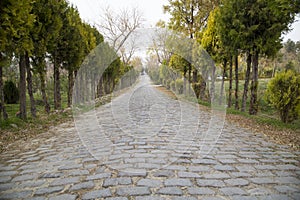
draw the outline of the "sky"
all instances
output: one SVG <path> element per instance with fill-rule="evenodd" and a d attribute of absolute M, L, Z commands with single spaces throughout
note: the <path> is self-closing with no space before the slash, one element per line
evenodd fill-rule
<path fill-rule="evenodd" d="M 139 9 L 143 14 L 145 21 L 145 28 L 150 27 L 154 27 L 156 23 L 161 19 L 167 22 L 168 15 L 163 13 L 163 5 L 167 4 L 168 0 L 68 0 L 69 2 L 77 7 L 81 16 L 83 20 L 92 24 L 100 24 L 100 18 L 102 10 L 108 6 L 114 10 L 114 11 L 118 11 L 124 8 L 128 8 L 135 7 Z M 296 41 L 300 41 L 300 16 L 298 16 L 296 21 L 291 26 L 293 30 L 287 34 L 283 36 L 285 42 L 289 39 Z"/>

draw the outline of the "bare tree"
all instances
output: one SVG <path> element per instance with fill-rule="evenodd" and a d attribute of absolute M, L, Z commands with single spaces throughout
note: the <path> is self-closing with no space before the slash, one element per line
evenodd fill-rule
<path fill-rule="evenodd" d="M 128 9 L 124 9 L 119 12 L 115 12 L 108 6 L 104 11 L 102 17 L 99 27 L 105 38 L 116 51 L 119 52 L 122 59 L 125 64 L 128 64 L 131 58 L 137 49 L 137 45 L 136 40 L 132 37 L 129 39 L 130 36 L 137 36 L 133 34 L 137 29 L 141 27 L 143 20 L 141 12 L 136 8 Z M 127 43 L 125 46 L 125 41 Z"/>
<path fill-rule="evenodd" d="M 171 35 L 170 31 L 168 29 L 162 28 L 157 28 L 152 36 L 152 43 L 150 47 L 149 48 L 150 52 L 156 53 L 155 54 L 159 63 L 161 64 L 165 61 L 169 61 L 171 57 L 172 53 L 170 51 L 167 47 L 167 43 L 169 38 Z"/>

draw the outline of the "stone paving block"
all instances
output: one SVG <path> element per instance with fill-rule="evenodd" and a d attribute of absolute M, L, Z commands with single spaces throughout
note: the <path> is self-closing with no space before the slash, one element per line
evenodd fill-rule
<path fill-rule="evenodd" d="M 63 195 L 59 195 L 52 197 L 50 197 L 49 200 L 76 200 L 77 196 L 78 195 L 68 194 L 61 194 Z"/>
<path fill-rule="evenodd" d="M 224 194 L 229 196 L 238 195 L 246 195 L 247 193 L 242 189 L 238 187 L 226 187 L 218 189 Z"/>
<path fill-rule="evenodd" d="M 186 167 L 181 165 L 170 165 L 166 167 L 165 168 L 165 169 L 172 170 L 176 170 L 185 171 L 186 169 Z"/>
<path fill-rule="evenodd" d="M 188 189 L 188 193 L 191 195 L 212 195 L 216 193 L 212 190 L 206 187 L 189 187 Z"/>
<path fill-rule="evenodd" d="M 238 178 L 247 177 L 251 177 L 253 176 L 249 173 L 241 172 L 232 172 L 229 174 L 233 177 Z"/>
<path fill-rule="evenodd" d="M 269 165 L 265 164 L 267 165 L 255 165 L 254 167 L 259 170 L 274 170 L 277 168 L 273 165 Z"/>
<path fill-rule="evenodd" d="M 1 177 L 0 178 L 0 183 L 4 183 L 11 182 L 12 177 L 10 176 L 3 176 Z"/>
<path fill-rule="evenodd" d="M 68 175 L 73 176 L 79 176 L 88 175 L 89 173 L 89 171 L 87 170 L 76 170 L 68 173 L 70 174 Z"/>
<path fill-rule="evenodd" d="M 178 177 L 181 178 L 200 178 L 200 175 L 196 173 L 191 172 L 179 171 L 178 173 Z"/>
<path fill-rule="evenodd" d="M 12 171 L 0 171 L 0 179 L 4 176 L 5 177 L 6 176 L 10 176 L 18 174 L 18 172 L 14 170 Z"/>
<path fill-rule="evenodd" d="M 82 199 L 90 199 L 103 198 L 112 196 L 110 189 L 104 189 L 100 190 L 96 190 L 88 192 L 84 194 L 83 193 Z"/>
<path fill-rule="evenodd" d="M 47 200 L 47 198 L 45 197 L 31 197 L 27 199 L 25 200 Z"/>
<path fill-rule="evenodd" d="M 252 172 L 257 170 L 253 167 L 249 165 L 241 165 L 237 166 L 234 166 L 241 172 Z"/>
<path fill-rule="evenodd" d="M 190 180 L 189 179 L 177 178 L 173 178 L 171 179 L 167 179 L 164 181 L 164 185 L 167 186 L 191 186 L 192 184 Z"/>
<path fill-rule="evenodd" d="M 50 194 L 62 191 L 64 188 L 63 186 L 54 186 L 56 187 L 51 187 L 39 188 L 35 191 L 35 195 L 43 195 Z"/>
<path fill-rule="evenodd" d="M 275 177 L 274 179 L 276 183 L 283 184 L 296 184 L 300 185 L 300 179 L 293 177 Z"/>
<path fill-rule="evenodd" d="M 134 186 L 136 187 L 125 187 L 117 188 L 117 192 L 116 190 L 117 195 L 126 196 L 132 196 L 147 195 L 151 194 L 151 193 L 148 187 L 140 187 Z"/>
<path fill-rule="evenodd" d="M 197 185 L 201 187 L 224 187 L 225 185 L 225 183 L 221 180 L 205 179 L 197 179 Z"/>
<path fill-rule="evenodd" d="M 20 183 L 17 187 L 17 188 L 21 188 L 19 189 L 30 187 L 28 188 L 36 187 L 40 187 L 46 183 L 46 181 L 44 180 L 36 180 L 32 181 L 25 181 Z"/>
<path fill-rule="evenodd" d="M 80 182 L 80 181 L 79 177 L 70 177 L 72 178 L 67 178 L 59 179 L 55 180 L 50 183 L 50 186 L 54 186 L 63 185 L 72 184 Z"/>
<path fill-rule="evenodd" d="M 75 163 L 71 164 L 71 163 L 64 166 L 59 167 L 58 169 L 60 170 L 64 170 L 79 169 L 83 167 L 83 165 L 81 164 L 73 164 Z"/>
<path fill-rule="evenodd" d="M 87 180 L 95 180 L 99 179 L 110 178 L 111 176 L 111 172 L 104 172 L 106 173 L 101 173 L 87 176 L 86 179 Z"/>
<path fill-rule="evenodd" d="M 28 174 L 30 175 L 25 175 L 17 176 L 10 181 L 15 182 L 30 180 L 33 180 L 37 178 L 39 176 L 36 174 Z"/>
<path fill-rule="evenodd" d="M 233 159 L 219 159 L 219 162 L 223 164 L 232 164 L 237 163 L 237 161 Z"/>
<path fill-rule="evenodd" d="M 254 183 L 257 184 L 274 184 L 275 182 L 274 178 L 264 177 L 260 178 L 250 178 L 249 180 Z"/>
<path fill-rule="evenodd" d="M 162 166 L 161 165 L 152 163 L 139 163 L 138 166 L 138 168 L 147 169 L 158 169 Z"/>
<path fill-rule="evenodd" d="M 290 200 L 290 197 L 286 195 L 274 194 L 270 194 L 272 195 L 264 196 L 258 196 L 258 199 L 269 200 Z"/>
<path fill-rule="evenodd" d="M 104 180 L 103 187 L 113 186 L 122 185 L 128 185 L 132 183 L 132 182 L 131 178 L 127 177 L 122 177 L 120 178 L 109 178 Z"/>
<path fill-rule="evenodd" d="M 3 191 L 8 190 L 15 187 L 15 184 L 13 183 L 0 183 L 0 191 Z"/>
<path fill-rule="evenodd" d="M 1 194 L 0 192 L 0 199 L 18 199 L 23 198 L 25 199 L 29 197 L 34 192 L 30 190 L 25 190 L 27 191 L 17 191 L 17 192 L 15 191 L 7 193 L 3 193 Z"/>
<path fill-rule="evenodd" d="M 298 191 L 299 192 L 295 192 L 290 195 L 293 199 L 298 200 L 300 199 L 300 192 Z"/>
<path fill-rule="evenodd" d="M 197 200 L 197 198 L 188 196 L 183 196 L 179 197 L 171 197 L 171 200 Z"/>
<path fill-rule="evenodd" d="M 161 180 L 145 179 L 140 179 L 137 183 L 138 186 L 142 186 L 153 187 L 159 187 L 162 183 L 162 181 Z"/>
<path fill-rule="evenodd" d="M 276 165 L 276 169 L 281 170 L 300 170 L 300 167 L 295 166 L 295 165 L 290 164 L 286 164 L 284 165 Z"/>
<path fill-rule="evenodd" d="M 165 198 L 157 196 L 137 196 L 135 200 L 165 200 Z"/>
<path fill-rule="evenodd" d="M 219 163 L 215 160 L 211 159 L 191 159 L 192 163 L 194 164 L 209 165 L 215 165 Z"/>
<path fill-rule="evenodd" d="M 131 168 L 133 169 L 127 169 L 124 171 L 119 171 L 118 176 L 123 177 L 145 177 L 147 176 L 147 172 L 146 169 L 135 169 Z"/>
<path fill-rule="evenodd" d="M 262 177 L 274 177 L 274 174 L 272 172 L 264 170 L 263 171 L 257 170 L 256 172 L 252 173 L 254 177 L 259 177 L 257 178 Z"/>
<path fill-rule="evenodd" d="M 154 177 L 173 177 L 174 176 L 174 172 L 170 170 L 157 170 L 159 171 L 155 171 L 153 174 Z"/>
<path fill-rule="evenodd" d="M 206 172 L 211 170 L 212 169 L 208 166 L 191 166 L 187 169 L 189 169 L 189 171 L 194 172 Z"/>
<path fill-rule="evenodd" d="M 200 200 L 224 200 L 224 198 L 211 196 L 206 196 L 208 197 L 204 197 Z"/>
<path fill-rule="evenodd" d="M 281 193 L 285 193 L 294 192 L 292 193 L 296 192 L 300 192 L 299 188 L 296 188 L 292 186 L 284 185 L 281 185 L 273 187 L 279 192 Z"/>
<path fill-rule="evenodd" d="M 242 196 L 236 195 L 232 197 L 232 200 L 258 200 L 256 197 L 252 196 Z"/>
<path fill-rule="evenodd" d="M 87 182 L 83 182 L 73 185 L 70 189 L 70 191 L 73 191 L 85 189 L 90 189 L 94 187 L 96 185 L 91 181 Z"/>
<path fill-rule="evenodd" d="M 203 177 L 207 179 L 227 179 L 231 177 L 226 173 L 210 173 L 208 174 L 203 174 Z"/>
<path fill-rule="evenodd" d="M 216 165 L 213 167 L 215 170 L 222 171 L 234 171 L 235 169 L 235 168 L 229 165 Z"/>
<path fill-rule="evenodd" d="M 181 189 L 177 187 L 164 187 L 160 189 L 157 191 L 157 194 L 170 195 L 181 195 L 183 194 Z"/>
<path fill-rule="evenodd" d="M 231 186 L 244 186 L 249 185 L 249 181 L 245 179 L 239 178 L 232 178 L 234 179 L 230 179 L 224 180 L 225 183 Z"/>
<path fill-rule="evenodd" d="M 272 194 L 272 191 L 269 189 L 262 187 L 258 188 L 254 188 L 247 191 L 251 196 L 253 196 L 256 195 L 254 196 L 265 195 Z"/>
<path fill-rule="evenodd" d="M 107 198 L 104 199 L 108 200 L 128 200 L 128 198 L 126 197 L 111 197 Z"/>
<path fill-rule="evenodd" d="M 43 174 L 39 177 L 42 178 L 57 178 L 65 176 L 64 175 L 64 173 L 60 172 L 47 172 Z"/>

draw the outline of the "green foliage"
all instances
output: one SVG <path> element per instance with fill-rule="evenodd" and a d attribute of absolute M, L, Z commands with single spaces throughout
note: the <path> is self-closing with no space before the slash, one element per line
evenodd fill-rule
<path fill-rule="evenodd" d="M 176 92 L 179 94 L 183 94 L 184 85 L 184 81 L 181 79 L 176 79 L 175 84 Z"/>
<path fill-rule="evenodd" d="M 181 72 L 184 76 L 188 70 L 188 68 L 190 64 L 187 60 L 178 55 L 175 54 L 171 56 L 169 64 L 169 67 L 175 70 Z"/>
<path fill-rule="evenodd" d="M 174 92 L 176 91 L 175 82 L 176 81 L 171 81 L 170 85 L 170 89 Z"/>
<path fill-rule="evenodd" d="M 299 108 L 300 100 L 300 75 L 296 75 L 294 72 L 290 71 L 283 72 L 276 75 L 268 84 L 267 89 L 265 95 L 265 99 L 276 108 L 279 112 L 281 120 L 285 123 L 291 122 L 297 118 L 299 114 L 297 110 Z"/>
<path fill-rule="evenodd" d="M 171 17 L 168 23 L 168 27 L 173 30 L 179 31 L 179 32 L 183 33 L 191 38 L 199 34 L 200 30 L 204 27 L 208 16 L 210 12 L 214 8 L 217 3 L 216 1 L 205 1 L 185 0 L 169 0 L 167 5 L 164 5 L 164 12 L 169 13 Z"/>
<path fill-rule="evenodd" d="M 3 88 L 4 97 L 5 103 L 10 104 L 16 104 L 19 100 L 19 91 L 14 82 L 12 81 L 6 81 Z"/>

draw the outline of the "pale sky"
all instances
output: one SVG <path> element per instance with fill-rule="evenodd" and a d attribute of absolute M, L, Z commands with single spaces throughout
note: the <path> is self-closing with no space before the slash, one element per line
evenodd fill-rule
<path fill-rule="evenodd" d="M 79 11 L 82 18 L 86 21 L 92 24 L 99 24 L 100 18 L 101 13 L 102 9 L 108 6 L 112 8 L 113 10 L 117 11 L 123 8 L 127 8 L 136 7 L 142 12 L 145 20 L 145 27 L 150 27 L 150 26 L 154 27 L 157 21 L 161 19 L 167 21 L 168 15 L 164 14 L 162 6 L 167 4 L 168 0 L 67 0 L 71 3 L 77 7 Z M 291 39 L 295 41 L 300 41 L 300 18 L 298 15 L 297 22 L 291 25 L 293 29 L 291 32 L 284 36 L 284 41 L 287 41 L 287 39 Z"/>

